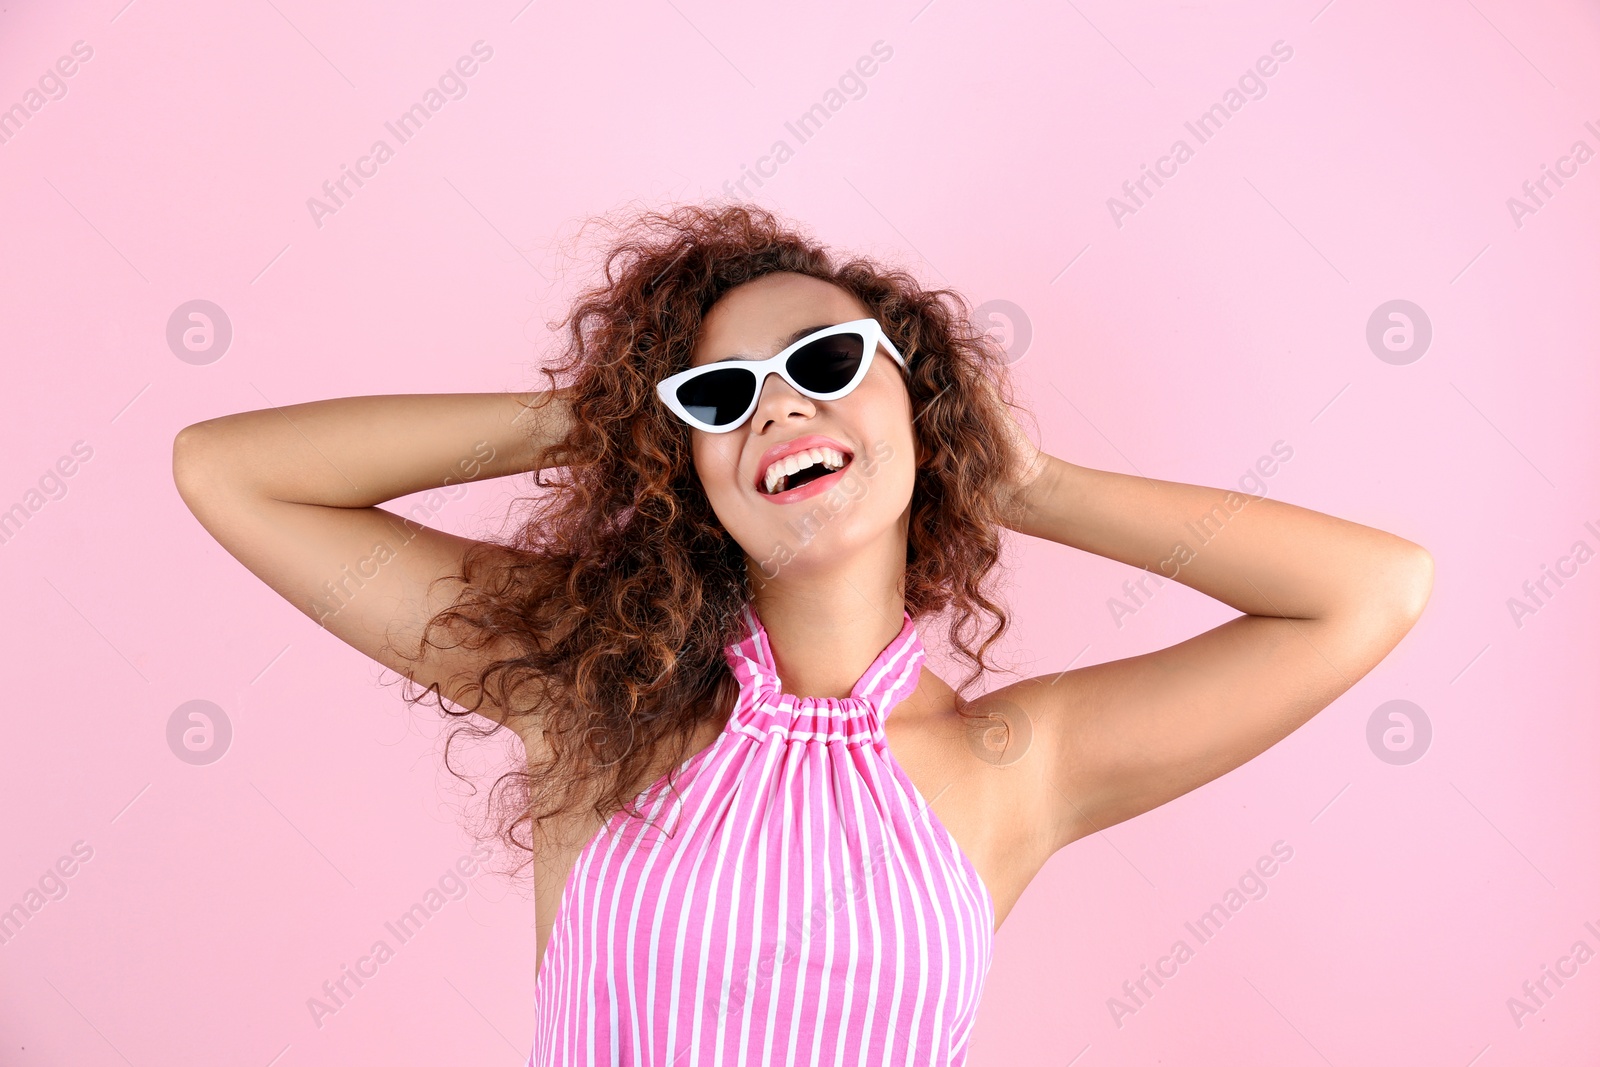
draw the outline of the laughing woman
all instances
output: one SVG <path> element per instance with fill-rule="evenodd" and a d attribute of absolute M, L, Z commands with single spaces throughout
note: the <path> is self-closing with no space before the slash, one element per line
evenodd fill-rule
<path fill-rule="evenodd" d="M 564 324 L 567 349 L 539 393 L 358 396 L 224 416 L 184 428 L 174 443 L 174 479 L 197 519 L 241 563 L 334 635 L 407 678 L 471 733 L 517 732 L 527 757 L 491 790 L 498 834 L 532 862 L 537 917 L 534 1063 L 692 1064 L 812 1061 L 962 1064 L 999 925 L 1048 858 L 1074 841 L 1175 799 L 1271 748 L 1370 671 L 1408 632 L 1430 597 L 1432 558 L 1403 538 L 1279 501 L 1086 468 L 1039 451 L 1012 415 L 1001 355 L 968 321 L 963 300 L 861 259 L 842 261 L 760 209 L 714 205 L 639 216 L 605 257 L 605 283 L 582 294 Z M 1242 614 L 1165 650 L 981 689 L 1008 617 L 989 586 L 1005 527 L 1172 577 Z M 419 525 L 377 505 L 448 483 L 550 470 L 509 539 L 476 542 Z M 954 688 L 926 667 L 920 628 L 939 618 L 966 673 Z M 1205 515 L 1227 528 L 1172 574 L 1173 546 Z M 378 552 L 384 561 L 351 597 L 349 566 Z"/>

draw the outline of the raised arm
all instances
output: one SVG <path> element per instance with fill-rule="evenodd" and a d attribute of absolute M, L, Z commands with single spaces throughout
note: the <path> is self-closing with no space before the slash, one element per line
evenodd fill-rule
<path fill-rule="evenodd" d="M 1053 823 L 1051 838 L 1056 848 L 1172 800 L 1252 759 L 1291 733 L 1365 675 L 1397 645 L 1422 612 L 1432 589 L 1433 559 L 1422 547 L 1401 537 L 1291 504 L 1229 491 L 1089 469 L 1033 450 L 1015 530 L 1148 570 L 1147 589 L 1175 580 L 1245 613 L 1200 635 L 1156 652 L 1028 679 L 991 695 L 1008 699 L 1031 715 L 1039 805 Z M 1194 530 L 1209 531 L 1202 545 Z"/>
<path fill-rule="evenodd" d="M 173 440 L 173 476 L 181 497 L 206 530 L 252 573 L 335 636 L 423 687 L 438 683 L 442 696 L 461 704 L 462 687 L 476 679 L 478 666 L 497 657 L 495 645 L 475 650 L 428 648 L 420 659 L 398 656 L 396 646 L 416 658 L 423 625 L 456 598 L 460 584 L 434 580 L 457 572 L 470 540 L 436 530 L 377 506 L 398 497 L 460 483 L 542 469 L 547 451 L 570 427 L 564 391 L 542 393 L 486 393 L 347 397 L 239 413 L 188 425 Z M 502 713 L 486 701 L 476 711 L 499 722 Z"/>

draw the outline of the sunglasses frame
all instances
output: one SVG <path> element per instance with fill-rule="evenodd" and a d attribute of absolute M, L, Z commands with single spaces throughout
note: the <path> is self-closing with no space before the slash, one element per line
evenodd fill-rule
<path fill-rule="evenodd" d="M 875 318 L 864 318 L 829 326 L 806 335 L 768 359 L 758 360 L 731 359 L 705 364 L 676 373 L 660 381 L 656 388 L 658 396 L 678 418 L 692 427 L 710 433 L 725 433 L 733 430 L 747 422 L 759 404 L 766 377 L 775 372 L 794 389 L 809 398 L 822 401 L 837 400 L 851 393 L 865 377 L 880 343 L 902 369 L 908 369 L 906 361 Z M 863 356 L 854 375 L 844 387 L 831 393 L 819 393 L 802 387 L 788 372 L 787 361 L 798 350 L 815 341 L 840 334 L 855 334 L 863 339 Z M 711 372 L 731 368 L 744 368 L 754 373 L 757 382 L 750 403 L 738 418 L 724 425 L 709 424 L 691 415 L 678 399 L 677 390 L 684 383 Z"/>

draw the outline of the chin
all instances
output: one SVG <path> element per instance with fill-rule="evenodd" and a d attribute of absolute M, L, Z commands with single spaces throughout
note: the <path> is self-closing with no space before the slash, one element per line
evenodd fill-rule
<path fill-rule="evenodd" d="M 744 549 L 752 564 L 752 573 L 770 581 L 782 574 L 793 576 L 822 574 L 834 569 L 843 561 L 865 551 L 885 537 L 905 538 L 895 516 L 870 515 L 852 511 L 847 502 L 845 507 L 831 513 L 820 498 L 812 508 L 796 508 L 780 522 L 763 521 L 759 532 L 748 539 L 739 538 L 741 545 L 756 545 L 758 550 Z"/>

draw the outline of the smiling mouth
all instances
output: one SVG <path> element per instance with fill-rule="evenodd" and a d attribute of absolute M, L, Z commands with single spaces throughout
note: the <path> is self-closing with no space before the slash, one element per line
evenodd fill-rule
<path fill-rule="evenodd" d="M 757 488 L 763 495 L 776 496 L 841 470 L 848 466 L 853 458 L 851 453 L 825 447 L 819 447 L 804 451 L 776 461 L 769 466 Z"/>

